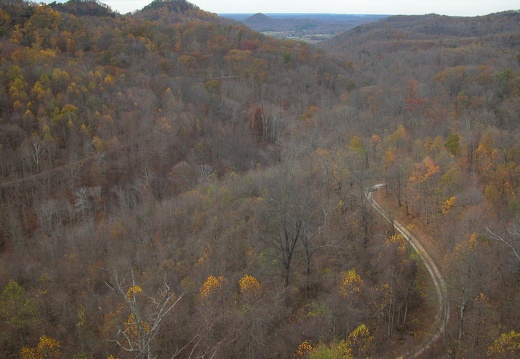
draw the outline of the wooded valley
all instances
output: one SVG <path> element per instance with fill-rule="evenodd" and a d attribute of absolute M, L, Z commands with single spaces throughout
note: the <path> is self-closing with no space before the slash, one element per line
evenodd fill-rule
<path fill-rule="evenodd" d="M 0 357 L 11 358 L 397 358 L 416 348 L 429 333 L 437 296 L 419 255 L 370 204 L 365 193 L 372 185 L 384 183 L 376 198 L 413 233 L 424 239 L 445 280 L 449 316 L 442 336 L 421 358 L 515 358 L 520 354 L 520 12 L 512 11 L 471 18 L 439 16 L 394 16 L 357 27 L 319 45 L 270 38 L 233 21 L 206 12 L 184 0 L 154 0 L 140 11 L 122 16 L 98 1 L 78 0 L 46 5 L 19 0 L 0 0 Z"/>

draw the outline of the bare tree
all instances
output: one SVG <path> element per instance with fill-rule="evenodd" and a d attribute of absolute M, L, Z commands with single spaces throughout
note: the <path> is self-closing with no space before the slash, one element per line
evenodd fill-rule
<path fill-rule="evenodd" d="M 35 167 L 36 173 L 40 173 L 41 169 L 43 153 L 43 146 L 41 140 L 36 136 L 34 136 L 29 139 L 25 141 L 25 142 L 22 146 L 22 155 L 24 160 L 28 165 L 31 168 Z"/>
<path fill-rule="evenodd" d="M 296 179 L 294 170 L 282 169 L 271 178 L 270 190 L 266 204 L 265 211 L 267 224 L 270 229 L 269 234 L 263 239 L 272 250 L 272 256 L 280 268 L 280 274 L 284 281 L 286 287 L 289 287 L 291 268 L 295 253 L 296 247 L 303 234 L 304 228 L 304 221 L 296 197 L 297 193 L 294 187 L 294 183 Z"/>
<path fill-rule="evenodd" d="M 198 171 L 199 175 L 198 182 L 201 183 L 205 183 L 210 180 L 211 177 L 214 172 L 214 171 L 211 165 L 207 164 L 202 164 L 198 166 Z"/>
<path fill-rule="evenodd" d="M 311 270 L 311 261 L 314 254 L 319 247 L 317 240 L 317 232 L 319 225 L 323 224 L 323 214 L 315 210 L 319 207 L 316 193 L 311 188 L 306 171 L 296 165 L 293 168 L 284 168 L 271 179 L 270 189 L 266 209 L 267 221 L 271 230 L 264 240 L 272 250 L 272 255 L 280 267 L 280 273 L 286 287 L 289 286 L 294 258 L 301 244 L 305 259 L 307 280 L 307 288 L 309 288 L 309 277 Z"/>
<path fill-rule="evenodd" d="M 520 226 L 515 227 L 517 228 L 509 229 L 508 231 L 511 236 L 510 240 L 503 237 L 493 232 L 487 227 L 486 228 L 489 233 L 491 236 L 491 238 L 500 242 L 501 242 L 511 249 L 514 255 L 520 263 L 520 255 L 517 249 L 520 245 Z"/>
<path fill-rule="evenodd" d="M 273 256 L 280 267 L 281 275 L 284 280 L 285 287 L 289 287 L 291 269 L 297 244 L 302 237 L 304 232 L 302 219 L 298 218 L 290 218 L 287 208 L 283 202 L 277 210 L 275 222 L 279 229 L 266 240 L 266 241 L 274 251 Z"/>
<path fill-rule="evenodd" d="M 113 290 L 122 297 L 130 313 L 125 325 L 125 329 L 119 329 L 115 341 L 119 347 L 125 351 L 136 354 L 136 358 L 143 358 L 150 359 L 155 357 L 152 342 L 159 330 L 161 324 L 164 319 L 182 298 L 184 293 L 179 295 L 174 291 L 170 287 L 165 281 L 153 297 L 145 293 L 135 280 L 133 270 L 130 284 L 125 285 L 123 280 L 119 278 L 117 272 L 111 273 L 112 279 L 115 283 L 106 282 L 107 286 Z"/>

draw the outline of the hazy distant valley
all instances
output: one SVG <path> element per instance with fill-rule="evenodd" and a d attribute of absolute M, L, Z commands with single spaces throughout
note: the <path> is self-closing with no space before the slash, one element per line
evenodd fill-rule
<path fill-rule="evenodd" d="M 314 42 L 326 40 L 362 24 L 377 21 L 388 16 L 386 15 L 359 15 L 337 14 L 266 14 L 258 13 L 256 14 L 219 14 L 225 18 L 229 18 L 240 22 L 254 30 L 279 39 L 290 39 Z"/>

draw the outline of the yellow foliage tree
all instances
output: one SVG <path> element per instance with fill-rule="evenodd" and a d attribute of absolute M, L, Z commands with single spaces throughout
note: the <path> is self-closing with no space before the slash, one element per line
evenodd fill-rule
<path fill-rule="evenodd" d="M 96 150 L 101 152 L 102 151 L 105 149 L 105 145 L 103 141 L 97 136 L 94 136 L 94 137 L 91 143 L 93 143 L 92 144 Z"/>
<path fill-rule="evenodd" d="M 145 321 L 140 320 L 139 324 L 136 320 L 134 313 L 130 313 L 125 324 L 125 328 L 124 332 L 129 339 L 133 341 L 137 341 L 142 334 L 141 331 L 146 332 L 144 333 L 149 333 L 151 328 L 149 324 Z"/>
<path fill-rule="evenodd" d="M 257 279 L 254 277 L 247 274 L 246 274 L 240 279 L 239 283 L 240 291 L 241 295 L 249 296 L 251 297 L 255 297 L 259 295 L 261 290 L 261 286 Z"/>
<path fill-rule="evenodd" d="M 28 348 L 26 347 L 22 348 L 19 355 L 20 359 L 48 359 L 61 358 L 62 356 L 60 350 L 60 343 L 56 340 L 52 338 L 48 337 L 44 335 L 40 339 L 36 347 L 34 348 Z"/>
<path fill-rule="evenodd" d="M 308 357 L 310 359 L 320 359 L 324 358 L 339 359 L 368 358 L 372 356 L 374 352 L 374 336 L 371 335 L 366 325 L 361 324 L 348 335 L 347 339 L 339 342 L 328 345 L 322 343 L 314 347 L 307 341 L 301 343 L 295 353 L 295 357 L 300 358 Z"/>
<path fill-rule="evenodd" d="M 361 293 L 364 286 L 364 283 L 361 277 L 357 273 L 354 268 L 342 273 L 342 279 L 340 289 L 340 294 L 344 297 L 348 297 L 353 294 L 357 294 L 356 295 Z"/>
<path fill-rule="evenodd" d="M 128 290 L 126 294 L 129 299 L 133 299 L 136 294 L 141 293 L 142 293 L 142 291 L 141 287 L 137 285 L 132 285 Z"/>
<path fill-rule="evenodd" d="M 224 278 L 223 276 L 219 276 L 218 278 L 212 275 L 205 280 L 200 289 L 199 294 L 200 299 L 204 299 L 208 298 L 214 293 L 219 291 L 222 287 L 222 283 L 224 282 Z"/>
<path fill-rule="evenodd" d="M 345 306 L 349 309 L 346 316 L 346 328 L 350 328 L 351 314 L 351 309 L 355 308 L 358 304 L 362 295 L 365 286 L 363 280 L 357 273 L 355 269 L 350 269 L 350 270 L 341 274 L 342 278 L 339 290 L 340 295 L 344 298 L 345 302 Z"/>
<path fill-rule="evenodd" d="M 405 239 L 401 234 L 397 233 L 389 237 L 386 241 L 386 245 L 389 246 L 396 245 L 398 250 L 401 255 L 406 253 L 406 243 L 407 243 Z"/>
<path fill-rule="evenodd" d="M 110 74 L 106 75 L 106 76 L 103 81 L 107 84 L 109 85 L 113 85 L 115 81 L 113 77 Z"/>
<path fill-rule="evenodd" d="M 355 358 L 362 357 L 364 358 L 369 357 L 373 354 L 374 348 L 374 336 L 370 335 L 368 328 L 363 324 L 361 324 L 349 334 L 346 344 Z"/>
<path fill-rule="evenodd" d="M 448 214 L 455 205 L 456 201 L 456 197 L 450 197 L 449 199 L 445 201 L 442 207 L 441 211 L 443 215 L 444 215 Z"/>
<path fill-rule="evenodd" d="M 302 358 L 310 352 L 312 352 L 314 349 L 312 345 L 306 340 L 305 341 L 301 343 L 298 347 L 296 351 L 295 356 L 299 358 Z"/>
<path fill-rule="evenodd" d="M 520 333 L 513 330 L 508 333 L 504 333 L 499 336 L 499 338 L 494 341 L 488 349 L 488 357 L 493 358 L 507 358 L 520 357 Z"/>
<path fill-rule="evenodd" d="M 360 153 L 364 153 L 365 151 L 366 150 L 361 137 L 362 136 L 356 135 L 350 140 L 349 147 L 350 149 Z"/>

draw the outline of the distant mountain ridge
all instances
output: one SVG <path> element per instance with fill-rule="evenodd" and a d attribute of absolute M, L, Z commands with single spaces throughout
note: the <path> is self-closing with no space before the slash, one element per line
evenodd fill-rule
<path fill-rule="evenodd" d="M 334 38 L 320 44 L 324 49 L 342 52 L 347 52 L 364 47 L 369 43 L 393 51 L 409 46 L 414 46 L 420 48 L 439 46 L 439 42 L 448 47 L 460 46 L 469 41 L 474 42 L 490 36 L 503 38 L 503 41 L 510 41 L 512 46 L 520 44 L 520 11 L 507 11 L 476 17 L 455 17 L 432 14 L 422 15 L 392 16 L 373 23 L 363 25 L 350 30 Z"/>
<path fill-rule="evenodd" d="M 246 18 L 243 22 L 250 25 L 257 24 L 261 26 L 266 24 L 269 23 L 275 23 L 276 21 L 277 20 L 273 19 L 266 15 L 261 13 L 256 14 Z"/>
<path fill-rule="evenodd" d="M 314 20 L 305 18 L 302 19 L 298 18 L 291 18 L 277 19 L 273 18 L 261 13 L 258 13 L 254 15 L 247 18 L 242 21 L 245 25 L 256 31 L 280 31 L 301 30 L 307 28 L 312 28 L 317 26 Z"/>
<path fill-rule="evenodd" d="M 279 37 L 296 37 L 304 35 L 324 35 L 333 36 L 347 31 L 359 25 L 380 20 L 387 17 L 387 15 L 355 15 L 333 14 L 269 14 L 258 13 L 248 16 L 245 14 L 219 14 L 223 17 L 239 21 L 253 30 L 260 32 L 286 33 Z"/>
<path fill-rule="evenodd" d="M 214 14 L 205 11 L 188 1 L 184 0 L 154 0 L 141 9 L 132 13 L 133 16 L 150 20 L 158 20 L 160 19 L 172 22 L 209 21 L 223 21 Z M 109 6 L 98 0 L 70 0 L 65 2 L 55 2 L 49 3 L 49 6 L 58 11 L 75 15 L 76 16 L 93 16 L 102 17 L 107 16 L 114 17 L 120 14 L 112 10 Z"/>

